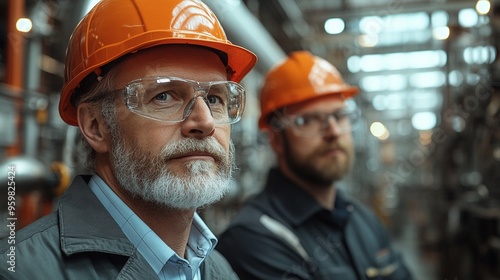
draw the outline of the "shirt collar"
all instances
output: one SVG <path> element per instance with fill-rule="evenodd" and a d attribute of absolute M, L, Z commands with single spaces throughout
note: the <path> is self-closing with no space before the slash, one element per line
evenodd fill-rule
<path fill-rule="evenodd" d="M 99 176 L 93 175 L 89 183 L 89 187 L 94 193 L 122 230 L 126 236 L 151 266 L 158 275 L 168 262 L 177 262 L 182 259 L 165 243 L 160 239 L 158 235 L 138 217 L 111 189 Z M 194 276 L 205 258 L 214 248 L 217 242 L 216 238 L 196 212 L 195 212 L 190 233 L 186 254 L 187 261 L 191 267 Z"/>
<path fill-rule="evenodd" d="M 295 225 L 299 225 L 321 210 L 322 208 L 310 195 L 287 178 L 283 174 L 278 168 L 272 168 L 269 172 L 268 181 L 265 189 L 274 195 L 270 196 L 274 198 L 272 202 L 279 212 L 284 214 L 290 222 L 291 222 Z"/>
<path fill-rule="evenodd" d="M 272 196 L 280 199 L 274 199 L 273 202 L 278 209 L 283 213 L 292 224 L 299 225 L 318 213 L 327 211 L 332 214 L 331 217 L 338 226 L 344 227 L 350 215 L 353 210 L 353 206 L 339 190 L 336 191 L 334 209 L 329 211 L 322 207 L 311 195 L 291 181 L 277 168 L 272 168 L 269 174 L 269 178 L 266 187 L 266 189 L 276 195 Z"/>

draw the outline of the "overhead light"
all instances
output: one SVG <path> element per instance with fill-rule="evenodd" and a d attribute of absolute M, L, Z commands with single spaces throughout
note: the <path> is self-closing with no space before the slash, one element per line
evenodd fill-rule
<path fill-rule="evenodd" d="M 420 131 L 419 134 L 419 141 L 422 145 L 426 145 L 431 144 L 432 140 L 432 134 L 433 134 L 431 130 L 426 130 L 424 131 Z"/>
<path fill-rule="evenodd" d="M 449 19 L 449 14 L 445 11 L 436 11 L 432 13 L 431 18 L 431 23 L 432 27 L 436 28 L 437 27 L 442 27 L 448 25 Z"/>
<path fill-rule="evenodd" d="M 479 19 L 477 11 L 471 8 L 469 9 L 463 9 L 459 11 L 458 16 L 459 23 L 461 27 L 468 28 L 473 27 L 477 25 L 479 21 Z"/>
<path fill-rule="evenodd" d="M 492 46 L 478 46 L 474 47 L 468 47 L 464 49 L 463 54 L 464 61 L 468 64 L 486 64 L 494 62 L 496 58 L 496 51 L 494 47 Z"/>
<path fill-rule="evenodd" d="M 448 78 L 449 84 L 455 87 L 461 86 L 464 81 L 464 76 L 460 70 L 453 70 L 448 74 Z"/>
<path fill-rule="evenodd" d="M 366 34 L 362 34 L 357 37 L 357 41 L 360 46 L 368 48 L 376 46 L 378 42 L 379 38 L 377 34 L 369 34 L 371 35 Z"/>
<path fill-rule="evenodd" d="M 445 40 L 449 38 L 450 33 L 450 29 L 446 26 L 441 26 L 443 27 L 437 27 L 433 29 L 433 35 L 434 39 L 439 40 Z"/>
<path fill-rule="evenodd" d="M 339 34 L 343 32 L 345 28 L 345 22 L 340 18 L 331 18 L 327 20 L 326 19 L 324 26 L 325 31 L 329 34 L 336 35 L 334 34 Z"/>
<path fill-rule="evenodd" d="M 381 140 L 385 140 L 389 138 L 390 134 L 386 127 L 381 123 L 379 122 L 375 122 L 370 125 L 370 131 L 372 134 L 374 136 L 380 139 Z"/>
<path fill-rule="evenodd" d="M 447 56 L 445 51 L 441 50 L 424 50 L 422 51 L 386 53 L 384 54 L 369 54 L 358 57 L 356 56 L 354 60 L 349 61 L 348 67 L 351 72 L 374 72 L 386 70 L 401 70 L 410 68 L 413 69 L 418 69 L 442 67 L 446 64 Z"/>
<path fill-rule="evenodd" d="M 424 88 L 438 88 L 444 86 L 446 82 L 446 76 L 444 72 L 437 70 L 439 71 L 431 71 L 415 73 L 409 75 L 409 83 L 412 87 L 421 89 Z"/>
<path fill-rule="evenodd" d="M 384 27 L 384 21 L 385 20 L 380 17 L 376 16 L 368 16 L 360 19 L 359 24 L 360 33 L 361 32 L 367 34 L 377 34 L 383 31 Z"/>
<path fill-rule="evenodd" d="M 475 8 L 478 13 L 478 14 L 483 15 L 487 14 L 490 10 L 491 6 L 491 4 L 489 0 L 479 0 L 476 4 Z"/>
<path fill-rule="evenodd" d="M 415 114 L 414 114 L 411 120 L 412 126 L 417 130 L 428 130 L 432 129 L 436 126 L 437 122 L 437 118 L 435 113 L 433 112 L 419 112 Z"/>
<path fill-rule="evenodd" d="M 27 33 L 31 31 L 33 24 L 32 26 L 32 21 L 28 18 L 19 18 L 16 23 L 16 29 L 20 32 Z"/>

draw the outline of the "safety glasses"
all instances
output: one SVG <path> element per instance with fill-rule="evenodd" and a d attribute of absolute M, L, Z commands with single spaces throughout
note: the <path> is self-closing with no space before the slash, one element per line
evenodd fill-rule
<path fill-rule="evenodd" d="M 305 137 L 311 137 L 323 135 L 327 132 L 330 126 L 334 126 L 335 132 L 338 134 L 344 134 L 349 133 L 356 129 L 359 126 L 361 115 L 354 102 L 345 102 L 345 106 L 338 110 L 326 113 L 322 112 L 313 112 L 304 114 L 290 115 L 284 115 L 281 119 L 283 128 L 288 127 L 292 130 L 295 135 Z"/>
<path fill-rule="evenodd" d="M 244 110 L 245 104 L 245 90 L 241 85 L 235 82 L 228 81 L 199 82 L 192 80 L 184 79 L 176 77 L 146 77 L 132 81 L 123 88 L 112 92 L 123 92 L 125 103 L 129 110 L 141 116 L 159 121 L 175 123 L 180 122 L 186 119 L 192 111 L 198 98 L 202 98 L 204 102 L 209 108 L 215 124 L 234 124 L 240 120 Z"/>

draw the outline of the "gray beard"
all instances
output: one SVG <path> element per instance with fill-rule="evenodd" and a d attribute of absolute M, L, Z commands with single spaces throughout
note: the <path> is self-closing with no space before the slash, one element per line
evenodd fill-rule
<path fill-rule="evenodd" d="M 111 155 L 116 178 L 121 187 L 125 189 L 131 195 L 164 207 L 183 210 L 197 208 L 219 201 L 231 188 L 231 178 L 234 162 L 234 146 L 231 141 L 229 156 L 214 138 L 206 138 L 201 140 L 189 138 L 167 144 L 158 155 L 144 154 L 134 148 L 127 149 L 123 143 L 116 136 Z M 185 172 L 181 175 L 174 174 L 166 165 L 167 160 L 177 155 L 181 155 L 193 151 L 203 151 L 211 153 L 215 158 L 215 162 L 200 160 L 193 160 L 183 165 Z"/>

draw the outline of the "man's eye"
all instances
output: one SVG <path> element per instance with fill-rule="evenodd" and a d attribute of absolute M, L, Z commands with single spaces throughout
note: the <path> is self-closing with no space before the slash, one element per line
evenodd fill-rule
<path fill-rule="evenodd" d="M 207 99 L 210 104 L 224 104 L 224 100 L 220 96 L 212 95 L 210 96 L 208 96 Z"/>
<path fill-rule="evenodd" d="M 171 95 L 170 94 L 166 92 L 162 92 L 162 93 L 156 95 L 154 98 L 156 101 L 169 101 L 167 100 L 171 99 Z"/>
<path fill-rule="evenodd" d="M 349 115 L 350 114 L 346 111 L 342 110 L 342 111 L 335 112 L 333 115 L 337 121 L 343 120 L 347 118 Z"/>
<path fill-rule="evenodd" d="M 310 124 L 316 121 L 317 117 L 313 116 L 300 116 L 295 119 L 295 124 L 299 126 L 305 126 Z"/>

